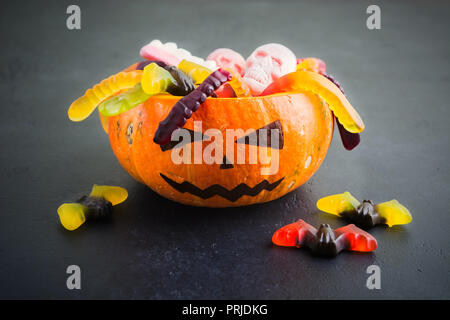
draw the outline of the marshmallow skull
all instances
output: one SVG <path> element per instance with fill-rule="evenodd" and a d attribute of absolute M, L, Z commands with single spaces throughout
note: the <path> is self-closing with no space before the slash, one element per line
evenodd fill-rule
<path fill-rule="evenodd" d="M 246 62 L 242 55 L 235 51 L 227 48 L 219 48 L 210 53 L 207 58 L 207 61 L 211 60 L 215 62 L 219 67 L 227 68 L 233 70 L 237 72 L 242 76 L 244 75 L 245 71 L 245 66 Z"/>
<path fill-rule="evenodd" d="M 246 72 L 243 79 L 249 86 L 251 91 L 254 96 L 260 95 L 268 85 L 282 76 L 288 73 L 296 71 L 297 60 L 295 54 L 288 48 L 280 44 L 274 43 L 270 43 L 259 47 L 246 59 Z"/>

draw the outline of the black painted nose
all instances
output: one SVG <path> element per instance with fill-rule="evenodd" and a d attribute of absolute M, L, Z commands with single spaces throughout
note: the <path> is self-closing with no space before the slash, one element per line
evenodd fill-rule
<path fill-rule="evenodd" d="M 220 169 L 230 169 L 234 167 L 231 163 L 227 158 L 225 155 L 223 158 L 222 164 L 220 165 Z"/>

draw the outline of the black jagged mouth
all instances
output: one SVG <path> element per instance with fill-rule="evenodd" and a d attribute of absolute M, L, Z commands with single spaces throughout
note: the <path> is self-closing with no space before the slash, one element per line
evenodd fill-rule
<path fill-rule="evenodd" d="M 253 197 L 257 195 L 264 190 L 271 191 L 277 187 L 282 181 L 284 177 L 272 183 L 266 180 L 265 179 L 253 187 L 249 187 L 249 186 L 243 183 L 240 184 L 231 190 L 229 190 L 222 186 L 217 184 L 212 185 L 204 189 L 201 189 L 190 183 L 186 181 L 179 183 L 176 182 L 164 175 L 165 174 L 160 173 L 160 176 L 171 186 L 176 190 L 182 193 L 186 193 L 186 192 L 199 197 L 203 199 L 207 199 L 212 197 L 216 195 L 220 196 L 232 202 L 236 201 L 244 195 L 253 196 Z"/>

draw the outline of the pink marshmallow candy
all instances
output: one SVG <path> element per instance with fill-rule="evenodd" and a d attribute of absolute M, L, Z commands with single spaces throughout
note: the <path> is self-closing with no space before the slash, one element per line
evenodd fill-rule
<path fill-rule="evenodd" d="M 148 60 L 154 60 L 161 61 L 169 65 L 173 65 L 174 66 L 178 65 L 181 60 L 175 56 L 171 54 L 165 50 L 155 46 L 151 44 L 149 44 L 143 47 L 142 47 L 140 51 L 140 55 L 144 58 Z"/>
<path fill-rule="evenodd" d="M 245 71 L 245 60 L 242 55 L 235 51 L 231 49 L 227 48 L 220 48 L 215 50 L 209 54 L 206 60 L 211 60 L 216 62 L 217 66 L 224 68 L 228 68 L 237 72 L 242 76 L 244 75 Z"/>

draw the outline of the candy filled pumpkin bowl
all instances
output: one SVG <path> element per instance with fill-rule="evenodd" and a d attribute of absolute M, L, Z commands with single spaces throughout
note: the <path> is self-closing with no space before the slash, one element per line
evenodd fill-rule
<path fill-rule="evenodd" d="M 209 55 L 206 61 L 171 43 L 162 44 L 158 39 L 141 48 L 140 54 L 145 59 L 106 79 L 86 91 L 84 95 L 72 103 L 68 111 L 71 121 L 83 121 L 98 107 L 102 126 L 108 134 L 111 147 L 120 164 L 136 180 L 145 184 L 164 197 L 187 205 L 217 207 L 242 206 L 274 200 L 304 184 L 318 169 L 325 157 L 332 138 L 335 118 L 345 149 L 352 150 L 359 142 L 359 133 L 364 130 L 364 123 L 334 78 L 326 74 L 326 65 L 322 60 L 315 58 L 298 59 L 287 47 L 275 43 L 259 46 L 246 61 L 237 53 L 230 49 L 217 49 Z"/>
<path fill-rule="evenodd" d="M 185 145 L 183 150 L 171 143 L 165 147 L 152 142 L 159 123 L 169 114 L 172 107 L 181 97 L 166 95 L 154 96 L 138 106 L 117 116 L 109 117 L 107 122 L 110 145 L 120 164 L 133 178 L 145 184 L 159 194 L 171 200 L 190 205 L 214 207 L 242 206 L 274 200 L 304 184 L 317 170 L 325 157 L 332 138 L 333 130 L 333 115 L 325 102 L 315 94 L 295 93 L 243 98 L 208 98 L 186 123 L 182 130 L 187 130 L 193 138 L 188 163 L 175 163 L 173 159 L 190 148 Z M 202 153 L 216 140 L 207 134 L 209 129 L 213 129 L 222 136 L 222 155 L 217 155 L 217 161 L 209 164 L 207 157 L 201 156 L 201 163 L 195 163 L 195 143 Z M 247 138 L 262 128 L 278 131 L 276 146 L 269 143 L 253 143 Z M 226 156 L 227 142 L 234 148 L 234 159 Z M 250 163 L 250 154 L 257 154 L 256 163 Z M 227 137 L 227 129 L 232 129 L 237 135 Z M 244 161 L 236 159 L 239 153 L 246 155 Z M 265 158 L 259 160 L 261 152 Z"/>

